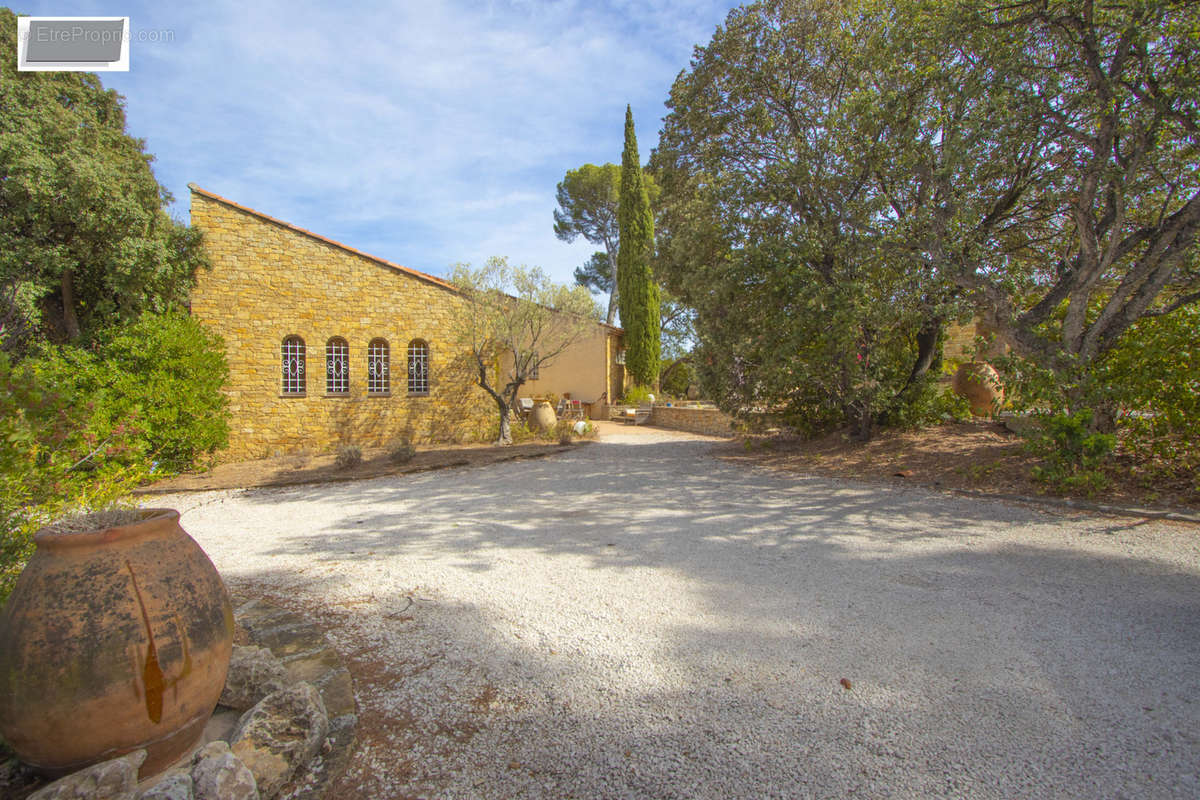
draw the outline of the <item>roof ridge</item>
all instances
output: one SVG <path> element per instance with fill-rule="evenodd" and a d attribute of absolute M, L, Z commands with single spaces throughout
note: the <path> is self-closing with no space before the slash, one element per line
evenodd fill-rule
<path fill-rule="evenodd" d="M 338 248 L 381 265 L 439 286 L 455 293 L 459 293 L 459 289 L 448 282 L 427 273 L 397 264 L 337 241 L 243 205 L 200 187 L 194 183 L 189 182 L 187 186 L 192 192 L 224 204 L 272 223 Z"/>

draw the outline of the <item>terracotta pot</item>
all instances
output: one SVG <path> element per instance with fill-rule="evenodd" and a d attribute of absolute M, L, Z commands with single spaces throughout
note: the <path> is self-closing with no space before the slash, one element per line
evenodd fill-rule
<path fill-rule="evenodd" d="M 543 430 L 549 430 L 555 427 L 557 423 L 557 418 L 554 408 L 547 402 L 541 401 L 534 404 L 529 420 L 531 426 Z"/>
<path fill-rule="evenodd" d="M 23 761 L 50 774 L 62 774 L 145 747 L 149 753 L 140 771 L 144 778 L 164 769 L 190 749 L 200 737 L 223 689 L 232 646 L 233 616 L 228 592 L 207 555 L 178 524 L 179 513 L 169 509 L 146 509 L 140 522 L 83 533 L 37 533 L 35 551 L 0 616 L 0 733 Z"/>
<path fill-rule="evenodd" d="M 955 373 L 952 384 L 953 391 L 968 400 L 972 413 L 976 416 L 989 416 L 995 414 L 999 409 L 1004 397 L 1004 393 L 999 375 L 993 367 L 985 362 L 969 362 L 961 365 Z"/>

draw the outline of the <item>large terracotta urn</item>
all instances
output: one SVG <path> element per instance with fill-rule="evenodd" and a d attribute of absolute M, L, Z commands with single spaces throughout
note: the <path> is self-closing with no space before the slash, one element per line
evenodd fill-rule
<path fill-rule="evenodd" d="M 541 430 L 549 430 L 554 428 L 557 423 L 557 419 L 555 411 L 549 402 L 541 401 L 534 404 L 529 420 L 531 426 Z"/>
<path fill-rule="evenodd" d="M 952 384 L 953 391 L 967 400 L 974 416 L 989 416 L 998 412 L 1005 396 L 998 372 L 993 367 L 985 362 L 977 361 L 962 364 L 955 373 Z"/>
<path fill-rule="evenodd" d="M 52 775 L 62 774 L 142 748 L 148 750 L 141 777 L 159 772 L 187 752 L 201 736 L 223 689 L 232 648 L 233 618 L 229 595 L 215 568 L 201 548 L 179 525 L 179 513 L 169 509 L 145 509 L 137 513 L 133 523 L 82 532 L 57 532 L 51 527 L 36 534 L 36 549 L 0 616 L 0 734 L 23 761 Z"/>

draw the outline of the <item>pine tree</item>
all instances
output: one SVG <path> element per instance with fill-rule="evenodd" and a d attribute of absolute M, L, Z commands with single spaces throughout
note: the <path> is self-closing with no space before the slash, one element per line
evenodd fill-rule
<path fill-rule="evenodd" d="M 625 333 L 626 368 L 638 385 L 654 386 L 658 379 L 660 356 L 660 300 L 651 265 L 654 232 L 653 221 L 639 157 L 631 108 L 627 106 L 625 125 L 625 139 L 622 160 L 619 209 L 618 295 L 621 323 Z"/>

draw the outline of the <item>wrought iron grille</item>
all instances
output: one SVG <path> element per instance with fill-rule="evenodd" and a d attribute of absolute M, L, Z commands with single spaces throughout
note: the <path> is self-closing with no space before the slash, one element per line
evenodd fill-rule
<path fill-rule="evenodd" d="M 429 394 L 429 352 L 428 345 L 418 339 L 409 343 L 408 352 L 408 393 L 413 394 Z"/>
<path fill-rule="evenodd" d="M 297 336 L 289 336 L 284 339 L 281 346 L 282 388 L 282 394 L 304 394 L 306 389 L 305 374 L 305 345 L 303 339 Z"/>
<path fill-rule="evenodd" d="M 330 394 L 344 394 L 349 392 L 349 350 L 347 342 L 338 337 L 328 340 L 326 348 L 326 392 Z"/>
<path fill-rule="evenodd" d="M 369 393 L 378 394 L 388 393 L 390 389 L 389 362 L 389 347 L 387 341 L 380 339 L 376 339 L 371 341 L 368 347 L 368 370 L 367 381 Z"/>

